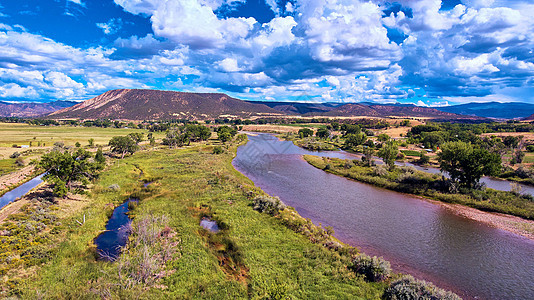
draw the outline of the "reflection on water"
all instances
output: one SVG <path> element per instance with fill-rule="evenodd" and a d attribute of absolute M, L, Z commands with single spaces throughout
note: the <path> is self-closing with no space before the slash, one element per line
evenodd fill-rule
<path fill-rule="evenodd" d="M 114 261 L 120 254 L 122 248 L 126 245 L 130 231 L 131 221 L 127 213 L 129 211 L 128 204 L 131 202 L 137 202 L 137 199 L 128 199 L 126 202 L 114 209 L 113 213 L 106 226 L 106 231 L 99 235 L 95 240 L 100 259 L 105 260 Z"/>
<path fill-rule="evenodd" d="M 296 208 L 301 215 L 334 228 L 338 238 L 360 248 L 369 254 L 382 256 L 391 261 L 396 268 L 437 283 L 469 298 L 496 299 L 534 299 L 534 242 L 456 215 L 442 207 L 413 197 L 353 181 L 318 170 L 301 159 L 300 155 L 307 154 L 344 158 L 355 158 L 349 154 L 341 152 L 310 152 L 295 146 L 291 142 L 280 141 L 269 135 L 261 134 L 257 136 L 249 136 L 249 143 L 240 147 L 233 163 L 236 168 L 269 194 L 280 197 L 284 202 Z"/>
<path fill-rule="evenodd" d="M 219 226 L 218 226 L 216 221 L 211 220 L 207 218 L 202 218 L 202 219 L 200 222 L 200 226 L 211 232 L 216 233 L 220 231 Z"/>
<path fill-rule="evenodd" d="M 1 197 L 0 198 L 0 209 L 2 208 L 16 199 L 23 196 L 38 185 L 43 182 L 42 177 L 46 174 L 42 174 L 38 176 L 25 183 L 14 189 L 6 193 Z"/>

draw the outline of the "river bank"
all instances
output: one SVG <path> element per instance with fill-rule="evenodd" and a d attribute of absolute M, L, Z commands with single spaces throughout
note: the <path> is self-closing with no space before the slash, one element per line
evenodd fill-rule
<path fill-rule="evenodd" d="M 0 296 L 16 295 L 25 298 L 35 298 L 41 294 L 46 298 L 83 298 L 90 294 L 96 297 L 157 299 L 166 298 L 201 298 L 224 299 L 273 297 L 277 295 L 294 298 L 348 298 L 354 296 L 367 299 L 381 299 L 386 283 L 368 283 L 349 269 L 350 257 L 342 258 L 334 252 L 289 229 L 280 218 L 255 211 L 250 205 L 252 196 L 262 192 L 248 179 L 234 169 L 231 163 L 238 145 L 233 145 L 222 154 L 213 154 L 213 145 L 194 145 L 178 149 L 163 148 L 138 152 L 111 165 L 102 173 L 76 211 L 61 210 L 61 202 L 46 207 L 55 220 L 28 236 L 46 253 L 33 251 L 21 261 L 8 261 L 0 285 Z M 141 234 L 132 234 L 127 248 L 116 263 L 98 261 L 94 240 L 103 230 L 113 208 L 128 197 L 135 197 L 141 200 L 131 210 L 132 228 L 139 228 L 145 220 L 163 220 L 153 244 L 143 244 Z M 10 240 L 29 233 L 27 211 L 22 211 L 0 226 L 2 238 Z M 218 233 L 209 233 L 199 225 L 204 216 L 217 221 L 221 229 Z M 31 245 L 22 244 L 19 248 L 4 249 L 11 257 L 27 252 Z M 133 282 L 138 271 L 147 276 L 142 280 Z M 150 268 L 145 267 L 139 263 L 150 263 Z M 40 255 L 36 264 L 33 254 Z M 17 227 L 16 236 L 11 233 Z M 155 180 L 154 184 L 144 185 Z"/>
<path fill-rule="evenodd" d="M 268 194 L 278 196 L 287 204 L 294 207 L 301 216 L 309 218 L 316 224 L 333 226 L 337 238 L 350 245 L 360 247 L 364 252 L 386 258 L 399 270 L 404 270 L 420 278 L 431 281 L 448 288 L 469 299 L 531 299 L 531 286 L 524 284 L 534 277 L 532 254 L 534 244 L 531 240 L 461 216 L 444 207 L 410 195 L 377 187 L 332 174 L 312 166 L 301 158 L 304 154 L 355 160 L 354 156 L 341 152 L 312 152 L 295 146 L 292 142 L 280 140 L 267 133 L 249 137 L 249 143 L 239 148 L 234 166 Z"/>

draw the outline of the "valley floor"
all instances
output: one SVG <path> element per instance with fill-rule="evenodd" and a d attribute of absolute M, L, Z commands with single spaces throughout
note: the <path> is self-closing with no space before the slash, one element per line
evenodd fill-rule
<path fill-rule="evenodd" d="M 122 160 L 117 160 L 103 172 L 85 197 L 55 200 L 47 197 L 45 188 L 22 204 L 19 211 L 0 224 L 1 253 L 0 258 L 0 297 L 14 296 L 29 299 L 155 298 L 192 299 L 284 299 L 288 297 L 296 299 L 379 299 L 388 283 L 368 283 L 347 268 L 350 257 L 311 242 L 309 238 L 288 228 L 283 218 L 275 217 L 253 210 L 251 197 L 264 194 L 230 165 L 235 151 L 235 145 L 221 155 L 213 154 L 211 145 L 197 145 L 181 149 L 158 149 L 141 151 Z M 139 204 L 130 208 L 133 222 L 129 245 L 116 262 L 100 261 L 93 241 L 102 231 L 113 209 L 131 197 L 140 199 Z M 198 224 L 203 217 L 209 217 L 218 222 L 222 230 L 217 234 L 206 231 Z M 145 182 L 153 182 L 144 188 Z"/>

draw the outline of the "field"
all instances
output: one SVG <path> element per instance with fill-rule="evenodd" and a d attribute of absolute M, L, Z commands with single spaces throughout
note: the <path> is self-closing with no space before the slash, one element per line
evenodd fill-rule
<path fill-rule="evenodd" d="M 251 206 L 251 197 L 262 193 L 245 177 L 233 169 L 231 162 L 236 146 L 221 154 L 212 154 L 212 146 L 203 144 L 185 148 L 142 151 L 124 159 L 116 161 L 103 173 L 84 199 L 68 203 L 62 201 L 47 208 L 57 219 L 40 232 L 31 235 L 34 240 L 29 244 L 14 244 L 4 251 L 12 257 L 28 252 L 26 247 L 39 247 L 46 250 L 46 255 L 34 250 L 39 259 L 26 256 L 11 262 L 0 285 L 4 290 L 2 296 L 17 295 L 23 298 L 140 298 L 233 299 L 246 298 L 261 299 L 310 298 L 331 299 L 348 298 L 379 299 L 385 287 L 384 283 L 367 283 L 347 268 L 350 259 L 309 240 L 306 236 L 296 232 L 286 225 L 284 219 L 255 211 Z M 131 237 L 130 246 L 116 263 L 97 261 L 93 240 L 103 229 L 113 207 L 129 197 L 136 197 L 142 199 L 132 212 L 134 224 L 149 219 L 166 219 L 167 234 L 151 246 L 135 246 L 140 238 L 137 234 Z M 155 257 L 163 251 L 169 251 L 170 258 L 164 263 L 156 263 L 151 277 L 132 284 L 132 274 L 126 272 L 125 265 L 140 271 L 146 269 L 146 256 Z M 200 227 L 199 222 L 204 215 L 217 221 L 223 230 L 217 234 L 210 233 Z M 20 225 L 22 234 L 30 221 L 18 213 L 18 217 L 3 224 L 1 230 Z M 83 220 L 86 215 L 86 221 L 81 227 L 76 221 Z M 154 182 L 146 188 L 142 187 L 144 182 Z M 107 188 L 115 183 L 120 189 Z M 161 247 L 172 245 L 172 250 Z M 290 209 L 287 213 L 296 218 Z"/>
<path fill-rule="evenodd" d="M 39 142 L 47 147 L 52 146 L 57 142 L 62 142 L 66 145 L 72 146 L 77 142 L 87 146 L 89 138 L 93 138 L 96 145 L 105 145 L 113 136 L 126 135 L 133 132 L 140 132 L 147 133 L 146 130 L 137 129 L 115 128 L 76 127 L 70 126 L 38 126 L 16 123 L 0 123 L 0 155 L 5 155 L 13 149 L 7 150 L 4 148 L 12 148 L 12 145 L 30 145 L 30 141 L 33 147 L 37 147 Z"/>

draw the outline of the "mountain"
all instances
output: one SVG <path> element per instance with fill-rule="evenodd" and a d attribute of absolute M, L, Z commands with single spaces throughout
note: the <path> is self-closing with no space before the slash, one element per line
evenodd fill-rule
<path fill-rule="evenodd" d="M 191 119 L 234 117 L 245 118 L 256 116 L 278 116 L 284 114 L 261 103 L 253 103 L 233 98 L 225 94 L 219 93 L 192 93 L 168 91 L 136 89 L 119 89 L 110 91 L 71 107 L 60 110 L 52 113 L 48 116 L 55 119 L 70 118 L 92 119 L 103 118 L 133 120 Z"/>
<path fill-rule="evenodd" d="M 22 118 L 43 116 L 55 111 L 75 105 L 78 102 L 66 101 L 58 101 L 46 103 L 15 103 L 1 102 L 0 100 L 0 117 L 18 117 Z"/>
<path fill-rule="evenodd" d="M 517 102 L 502 103 L 498 102 L 489 102 L 485 103 L 471 103 L 441 107 L 434 107 L 441 111 L 452 113 L 475 116 L 491 118 L 510 119 L 527 117 L 532 114 L 534 114 L 534 104 L 532 104 Z"/>
<path fill-rule="evenodd" d="M 352 104 L 347 104 L 337 107 L 321 115 L 328 116 L 344 116 L 342 117 L 357 116 L 388 117 L 390 116 L 401 117 L 415 117 L 448 120 L 474 120 L 485 119 L 480 117 L 465 116 L 457 114 L 440 111 L 434 108 L 416 106 L 411 104 L 370 104 L 370 105 L 359 103 L 354 103 Z"/>
<path fill-rule="evenodd" d="M 289 114 L 297 114 L 316 113 L 320 113 L 327 112 L 343 104 L 340 103 L 320 103 L 298 102 L 271 102 L 263 101 L 259 102 L 255 101 L 247 101 L 253 103 L 259 103 L 264 104 L 276 110 Z"/>

